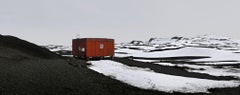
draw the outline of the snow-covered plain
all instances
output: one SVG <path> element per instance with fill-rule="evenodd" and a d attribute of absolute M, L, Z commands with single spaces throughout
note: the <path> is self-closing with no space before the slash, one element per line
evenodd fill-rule
<path fill-rule="evenodd" d="M 169 75 L 158 73 L 152 71 L 147 68 L 130 67 L 117 62 L 106 60 L 102 60 L 98 61 L 91 61 L 92 66 L 89 66 L 89 68 L 105 75 L 121 81 L 130 85 L 145 89 L 158 90 L 158 91 L 171 92 L 195 93 L 198 92 L 208 93 L 208 89 L 213 88 L 215 88 L 236 87 L 240 85 L 240 81 L 219 81 L 203 79 L 191 78 Z"/>
<path fill-rule="evenodd" d="M 217 48 L 223 50 L 239 50 L 240 46 L 240 44 L 239 40 L 235 40 L 227 37 L 221 37 L 213 35 L 199 35 L 201 36 L 187 38 L 183 37 L 177 37 L 167 38 L 151 38 L 148 43 L 148 44 L 153 45 L 165 46 L 170 45 L 180 46 L 187 47 L 198 47 L 213 48 Z"/>
<path fill-rule="evenodd" d="M 240 40 L 235 40 L 225 37 L 221 37 L 205 35 L 191 38 L 178 37 L 166 38 L 151 38 L 150 40 L 145 42 L 141 41 L 134 41 L 127 43 L 115 44 L 115 57 L 132 57 L 134 61 L 149 62 L 145 64 L 156 64 L 166 66 L 174 66 L 186 69 L 189 72 L 203 73 L 208 74 L 214 76 L 231 76 L 240 79 L 240 69 L 232 66 L 235 65 L 240 64 Z M 93 64 L 89 68 L 105 75 L 121 81 L 130 85 L 145 89 L 157 90 L 167 92 L 176 92 L 191 93 L 202 92 L 207 93 L 209 88 L 215 88 L 236 87 L 240 85 L 240 80 L 232 81 L 220 81 L 203 79 L 183 77 L 164 74 L 154 72 L 147 68 L 131 67 L 124 65 L 120 63 L 106 60 L 99 61 L 88 61 Z M 196 63 L 197 64 L 184 64 L 160 63 L 160 59 L 168 57 L 209 57 L 209 58 L 181 60 L 174 60 L 176 61 Z M 46 45 L 45 47 L 54 52 L 59 51 L 71 51 L 71 46 L 55 45 Z M 216 68 L 217 65 L 221 65 L 221 68 Z M 66 56 L 72 57 L 72 55 L 63 55 Z M 222 65 L 227 64 L 226 67 Z M 133 57 L 139 57 L 136 59 Z M 143 59 L 147 57 L 149 59 Z M 152 61 L 151 58 L 155 58 Z"/>
<path fill-rule="evenodd" d="M 48 48 L 46 49 L 50 49 L 49 50 L 54 52 L 55 51 L 72 51 L 72 47 L 71 46 L 57 45 L 43 45 L 43 47 Z"/>
<path fill-rule="evenodd" d="M 195 64 L 197 65 L 187 64 L 180 64 L 164 63 L 150 63 L 152 64 L 156 64 L 164 66 L 171 66 L 182 67 L 186 67 L 191 68 L 186 71 L 192 72 L 203 73 L 215 76 L 231 76 L 237 78 L 239 78 L 240 80 L 240 68 L 236 68 L 229 66 L 225 66 L 221 68 L 217 68 L 213 66 L 207 66 L 199 65 Z"/>
<path fill-rule="evenodd" d="M 131 43 L 127 43 L 121 44 L 120 48 L 116 49 L 116 57 L 126 57 L 130 56 L 137 57 L 153 58 L 170 57 L 177 57 L 192 56 L 207 57 L 211 57 L 209 58 L 193 60 L 190 61 L 201 62 L 205 62 L 203 63 L 214 61 L 240 61 L 240 52 L 239 54 L 240 48 L 240 42 L 239 40 L 235 40 L 227 37 L 220 37 L 212 35 L 200 35 L 200 36 L 188 38 L 182 37 L 162 38 L 152 38 L 148 41 L 145 42 L 147 43 L 143 43 L 140 45 L 133 44 Z M 117 53 L 118 52 L 125 52 L 126 54 L 121 53 L 121 54 Z M 132 47 L 135 49 L 133 53 Z"/>
<path fill-rule="evenodd" d="M 239 74 L 240 70 L 240 69 L 232 68 L 219 69 L 215 69 L 210 67 L 206 68 L 204 69 L 206 70 L 190 70 L 190 72 L 207 73 L 205 74 L 207 74 L 215 76 L 231 76 L 237 78 L 239 78 L 240 80 L 240 72 Z"/>
<path fill-rule="evenodd" d="M 146 52 L 137 50 L 125 49 L 120 49 L 115 51 L 118 52 L 124 52 L 128 54 L 117 54 L 114 56 L 119 57 L 126 57 L 131 56 L 136 57 L 153 58 L 171 57 L 179 57 L 192 56 L 205 57 L 209 57 L 211 58 L 207 58 L 201 59 L 193 60 L 194 62 L 211 61 L 240 61 L 240 54 L 238 53 L 234 53 L 230 51 L 219 50 L 210 48 L 203 48 L 189 47 L 185 47 L 187 48 L 183 48 L 175 50 L 158 51 L 152 52 Z"/>

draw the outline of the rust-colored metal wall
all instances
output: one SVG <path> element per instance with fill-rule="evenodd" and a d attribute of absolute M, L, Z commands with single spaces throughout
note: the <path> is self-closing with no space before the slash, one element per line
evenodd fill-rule
<path fill-rule="evenodd" d="M 108 56 L 113 57 L 114 55 L 114 41 L 113 39 L 99 38 L 83 38 L 81 39 L 73 39 L 72 42 L 72 53 L 74 57 L 82 57 L 86 58 L 97 57 L 101 57 Z"/>

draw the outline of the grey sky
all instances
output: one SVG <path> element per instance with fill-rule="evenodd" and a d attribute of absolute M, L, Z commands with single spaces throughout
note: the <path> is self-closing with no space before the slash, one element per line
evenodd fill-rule
<path fill-rule="evenodd" d="M 163 37 L 182 36 L 189 37 L 199 35 L 208 34 L 231 37 L 233 38 L 240 39 L 240 0 L 0 0 L 0 34 L 13 35 L 37 44 L 59 44 L 70 45 L 72 40 L 78 33 L 82 37 L 97 37 L 114 38 L 118 42 L 124 42 L 132 40 L 147 40 L 151 37 Z"/>

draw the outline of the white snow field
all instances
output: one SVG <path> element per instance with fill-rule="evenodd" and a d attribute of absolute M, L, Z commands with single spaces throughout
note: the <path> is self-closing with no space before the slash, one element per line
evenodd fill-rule
<path fill-rule="evenodd" d="M 190 72 L 204 73 L 215 76 L 231 76 L 237 78 L 239 78 L 240 80 L 240 70 L 239 68 L 235 68 L 228 66 L 226 66 L 222 68 L 215 68 L 211 66 L 203 66 L 191 65 L 187 64 L 183 64 L 181 65 L 177 65 L 181 67 L 182 66 L 192 68 L 198 69 L 196 70 L 187 70 Z M 200 70 L 200 69 L 204 69 L 205 70 Z"/>
<path fill-rule="evenodd" d="M 202 47 L 213 48 L 217 48 L 223 50 L 239 50 L 240 48 L 240 42 L 239 40 L 235 40 L 227 37 L 221 37 L 213 35 L 199 35 L 201 36 L 187 38 L 185 37 L 180 37 L 164 38 L 151 38 L 148 42 L 148 44 L 158 45 L 163 46 L 167 46 L 171 45 L 183 47 Z"/>
<path fill-rule="evenodd" d="M 152 71 L 147 68 L 143 68 L 133 67 L 127 66 L 120 63 L 108 60 L 102 60 L 98 61 L 90 61 L 92 65 L 89 68 L 105 75 L 121 81 L 130 85 L 141 88 L 161 91 L 168 92 L 174 92 L 191 93 L 195 93 L 199 92 L 208 93 L 208 89 L 213 88 L 221 88 L 232 87 L 236 87 L 240 85 L 240 81 L 220 81 L 203 79 L 191 78 L 170 75 L 158 73 Z"/>
<path fill-rule="evenodd" d="M 187 47 L 183 48 L 175 50 L 158 51 L 152 52 L 144 52 L 139 50 L 123 49 L 116 50 L 115 52 L 124 52 L 129 54 L 117 54 L 114 56 L 119 57 L 124 57 L 131 56 L 136 57 L 153 58 L 170 57 L 176 57 L 193 56 L 205 57 L 209 57 L 211 58 L 207 58 L 194 60 L 192 60 L 196 62 L 209 61 L 240 61 L 240 54 L 238 53 L 233 53 L 232 51 L 228 51 L 220 50 L 209 48 L 202 48 L 190 47 Z"/>
<path fill-rule="evenodd" d="M 197 65 L 184 64 L 180 64 L 164 63 L 153 63 L 151 64 L 156 64 L 164 66 L 172 66 L 181 67 L 185 67 L 192 68 L 187 70 L 187 71 L 192 72 L 203 73 L 215 76 L 231 76 L 237 78 L 239 78 L 240 80 L 240 70 L 239 68 L 235 68 L 230 66 L 225 66 L 221 68 L 215 68 L 212 66 L 205 66 L 199 65 L 195 64 Z M 193 69 L 195 70 L 190 70 Z"/>
<path fill-rule="evenodd" d="M 119 50 L 115 50 L 115 57 L 127 57 L 133 55 L 131 54 L 140 53 L 144 52 L 140 50 L 126 49 L 117 49 Z"/>
<path fill-rule="evenodd" d="M 46 49 L 50 49 L 49 50 L 54 52 L 55 51 L 61 51 L 65 50 L 68 51 L 72 51 L 72 47 L 71 46 L 57 45 L 43 45 L 43 47 L 48 48 Z"/>
<path fill-rule="evenodd" d="M 118 57 L 127 57 L 131 56 L 136 57 L 155 58 L 168 57 L 177 57 L 192 56 L 207 57 L 211 57 L 209 58 L 200 59 L 194 60 L 188 60 L 191 61 L 200 62 L 204 63 L 209 62 L 210 65 L 212 62 L 221 61 L 228 64 L 236 64 L 236 62 L 234 63 L 232 62 L 236 61 L 240 61 L 240 42 L 239 40 L 235 40 L 227 37 L 220 37 L 212 35 L 199 35 L 201 36 L 187 38 L 185 37 L 180 37 L 176 36 L 171 38 L 152 38 L 147 41 L 144 44 L 144 42 L 140 45 L 136 44 L 128 43 L 121 44 L 117 50 L 115 56 Z M 151 62 L 155 60 L 147 60 Z M 141 60 L 145 62 L 147 61 L 145 60 Z M 122 53 L 117 53 L 120 52 Z"/>

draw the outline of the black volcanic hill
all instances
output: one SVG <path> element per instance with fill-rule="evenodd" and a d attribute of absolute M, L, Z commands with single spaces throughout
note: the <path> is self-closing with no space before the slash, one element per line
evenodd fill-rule
<path fill-rule="evenodd" d="M 20 39 L 16 37 L 10 36 L 6 36 L 0 35 L 0 47 L 15 49 L 23 52 L 30 55 L 35 57 L 46 58 L 58 58 L 59 56 L 54 53 L 50 52 L 49 50 L 38 46 L 34 44 Z"/>
<path fill-rule="evenodd" d="M 85 60 L 78 60 L 71 58 L 65 58 L 53 53 L 46 49 L 36 45 L 20 39 L 12 36 L 6 36 L 0 35 L 0 95 L 131 95 L 135 94 L 140 95 L 149 95 L 147 94 L 156 95 L 160 93 L 156 91 L 144 90 L 127 85 L 98 73 L 87 68 Z"/>
<path fill-rule="evenodd" d="M 175 93 L 168 93 L 150 90 L 145 90 L 130 86 L 119 81 L 113 79 L 109 77 L 91 70 L 86 67 L 86 61 L 77 59 L 62 57 L 44 48 L 40 47 L 36 45 L 12 36 L 4 36 L 0 35 L 0 95 L 204 95 L 201 93 L 197 94 L 193 94 Z M 239 88 L 230 89 L 226 88 L 225 90 L 214 90 L 216 94 L 209 94 L 212 95 L 239 95 Z M 225 92 L 231 92 L 229 93 Z"/>

